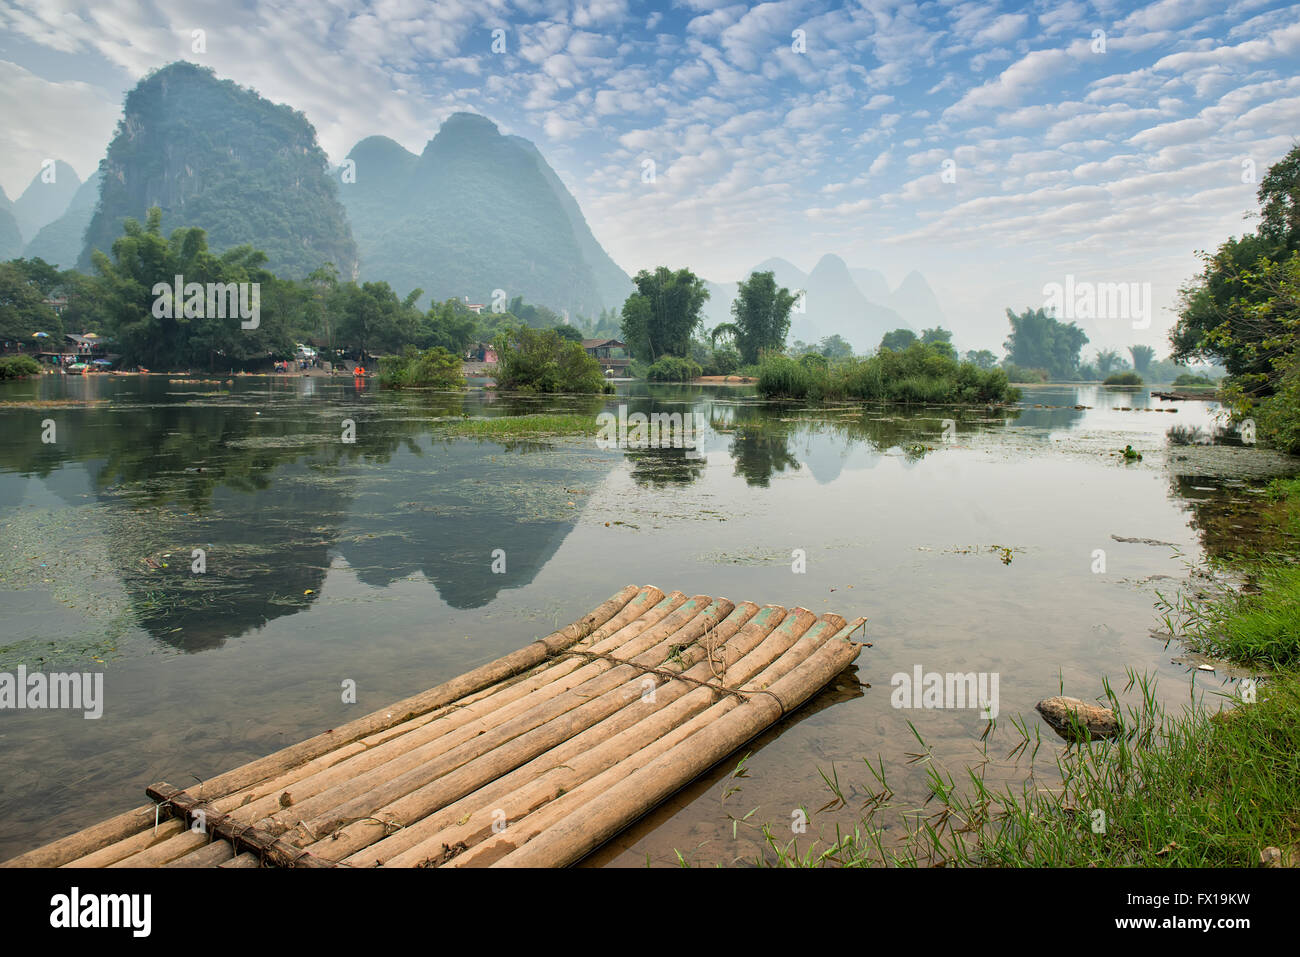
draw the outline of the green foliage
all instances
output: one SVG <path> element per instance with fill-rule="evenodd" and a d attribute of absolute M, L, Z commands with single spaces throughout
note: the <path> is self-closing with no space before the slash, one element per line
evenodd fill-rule
<path fill-rule="evenodd" d="M 1104 385 L 1119 386 L 1139 386 L 1143 384 L 1142 377 L 1132 370 L 1122 372 L 1109 375 L 1103 382 Z"/>
<path fill-rule="evenodd" d="M 990 350 L 980 350 L 978 351 L 970 350 L 965 353 L 964 360 L 973 364 L 982 369 L 992 369 L 996 364 L 996 357 Z"/>
<path fill-rule="evenodd" d="M 1148 371 L 1155 356 L 1154 348 L 1144 345 L 1134 345 L 1129 348 L 1134 370 L 1143 376 L 1147 375 Z"/>
<path fill-rule="evenodd" d="M 896 352 L 903 351 L 918 341 L 916 335 L 911 329 L 899 328 L 885 334 L 882 338 L 879 349 L 889 349 Z"/>
<path fill-rule="evenodd" d="M 952 335 L 951 331 L 938 327 L 924 330 L 922 332 L 921 342 L 939 351 L 949 355 L 955 359 L 957 355 L 955 350 L 951 344 Z"/>
<path fill-rule="evenodd" d="M 393 388 L 424 387 L 446 390 L 458 390 L 465 388 L 465 380 L 461 370 L 462 363 L 460 357 L 439 346 L 421 350 L 411 345 L 407 345 L 400 356 L 382 358 L 380 364 L 379 384 Z"/>
<path fill-rule="evenodd" d="M 1122 361 L 1118 352 L 1114 350 L 1098 350 L 1095 364 L 1097 372 L 1104 378 L 1109 375 L 1119 367 Z"/>
<path fill-rule="evenodd" d="M 1011 326 L 1011 332 L 1004 345 L 1007 352 L 1007 364 L 1023 368 L 1044 369 L 1052 379 L 1071 379 L 1078 369 L 1080 349 L 1088 342 L 1087 335 L 1072 322 L 1065 324 L 1048 315 L 1043 308 L 1026 310 L 1018 315 L 1010 309 L 1005 310 Z"/>
<path fill-rule="evenodd" d="M 646 372 L 646 378 L 651 381 L 670 382 L 689 382 L 703 374 L 700 365 L 692 360 L 679 358 L 674 356 L 664 356 L 654 362 Z"/>
<path fill-rule="evenodd" d="M 525 326 L 509 328 L 498 333 L 494 343 L 498 358 L 496 380 L 501 389 L 543 393 L 603 393 L 606 385 L 600 364 L 583 349 L 580 343 L 563 339 L 555 329 L 537 330 Z"/>
<path fill-rule="evenodd" d="M 872 357 L 829 363 L 823 356 L 805 355 L 797 359 L 774 353 L 764 355 L 759 367 L 758 392 L 764 396 L 819 400 L 852 399 L 914 403 L 954 404 L 1008 402 L 1019 398 L 1019 391 L 1010 386 L 1006 373 L 1000 369 L 983 370 L 972 364 L 959 362 L 940 348 L 915 343 L 900 352 L 885 348 Z"/>
<path fill-rule="evenodd" d="M 97 275 L 94 288 L 107 336 L 122 355 L 123 364 L 165 368 L 234 366 L 292 354 L 297 327 L 306 299 L 306 290 L 292 282 L 279 280 L 264 268 L 265 254 L 246 246 L 230 249 L 218 256 L 208 250 L 205 231 L 194 228 L 176 229 L 167 239 L 162 235 L 161 210 L 152 208 L 145 226 L 130 218 L 124 224 L 125 234 L 112 244 L 112 258 L 96 250 L 94 258 Z M 186 317 L 183 309 L 173 308 L 171 317 L 156 312 L 160 295 L 153 290 L 158 283 L 170 287 L 178 274 L 187 283 L 257 284 L 260 289 L 260 321 L 255 329 L 243 329 L 238 314 L 221 319 Z"/>
<path fill-rule="evenodd" d="M 1273 446 L 1294 455 L 1300 454 L 1300 364 L 1293 363 L 1281 378 L 1274 393 L 1259 401 L 1254 411 L 1259 432 Z"/>
<path fill-rule="evenodd" d="M 1023 368 L 1009 362 L 1004 362 L 1003 368 L 1009 380 L 1014 383 L 1046 383 L 1050 378 L 1047 369 L 1029 368 Z"/>
<path fill-rule="evenodd" d="M 731 304 L 736 343 L 743 362 L 756 362 L 763 351 L 783 349 L 790 325 L 790 312 L 798 297 L 789 290 L 776 284 L 773 271 L 754 272 L 739 284 L 736 297 Z"/>
<path fill-rule="evenodd" d="M 703 375 L 730 375 L 735 374 L 742 364 L 740 355 L 735 349 L 726 346 L 713 350 L 708 362 L 703 366 Z"/>
<path fill-rule="evenodd" d="M 40 363 L 30 356 L 24 355 L 10 355 L 0 357 L 0 380 L 23 378 L 41 374 L 42 370 Z"/>
<path fill-rule="evenodd" d="M 1178 387 L 1213 387 L 1216 383 L 1209 377 L 1187 373 L 1179 374 L 1172 384 Z"/>
<path fill-rule="evenodd" d="M 624 303 L 622 313 L 622 336 L 633 356 L 652 361 L 664 355 L 687 357 L 692 335 L 701 321 L 700 311 L 709 294 L 702 280 L 685 267 L 676 272 L 660 265 L 653 274 L 643 269 L 632 279 L 637 289 Z"/>
<path fill-rule="evenodd" d="M 29 346 L 39 342 L 33 333 L 44 332 L 50 337 L 44 341 L 53 344 L 61 344 L 64 330 L 59 318 L 50 307 L 43 304 L 42 300 L 54 292 L 59 276 L 56 270 L 52 281 L 44 272 L 50 268 L 40 260 L 19 260 L 0 263 L 0 340 L 15 340 Z"/>
<path fill-rule="evenodd" d="M 816 351 L 828 359 L 833 361 L 851 358 L 854 354 L 851 344 L 838 335 L 838 333 L 824 338 L 819 343 Z"/>

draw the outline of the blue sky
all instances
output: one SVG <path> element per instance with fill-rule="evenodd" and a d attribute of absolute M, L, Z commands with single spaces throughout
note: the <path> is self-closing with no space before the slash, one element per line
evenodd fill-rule
<path fill-rule="evenodd" d="M 882 270 L 893 285 L 915 268 L 932 284 L 962 347 L 999 347 L 1006 331 L 1004 307 L 1042 304 L 1048 282 L 1151 283 L 1156 309 L 1150 329 L 1135 330 L 1126 317 L 1079 320 L 1096 346 L 1150 342 L 1163 355 L 1177 289 L 1196 269 L 1195 253 L 1247 228 L 1258 178 L 1300 138 L 1300 6 L 1268 0 L 1187 0 L 1003 3 L 786 0 L 770 3 L 519 0 L 276 0 L 267 3 L 8 0 L 0 10 L 0 94 L 8 142 L 0 154 L 0 184 L 14 199 L 47 157 L 63 158 L 86 177 L 110 139 L 124 93 L 149 69 L 187 58 L 305 113 L 336 163 L 360 138 L 385 133 L 417 153 L 451 111 L 473 110 L 537 144 L 578 199 L 598 239 L 628 272 L 658 264 L 688 265 L 711 280 L 731 280 L 766 257 L 783 256 L 807 271 L 824 252 Z M 205 50 L 195 53 L 193 30 L 204 30 Z M 505 52 L 493 51 L 493 30 L 502 30 Z"/>

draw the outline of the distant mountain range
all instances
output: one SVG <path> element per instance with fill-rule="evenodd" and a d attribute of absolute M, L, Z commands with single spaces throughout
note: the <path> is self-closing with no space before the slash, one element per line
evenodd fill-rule
<path fill-rule="evenodd" d="M 306 117 L 191 63 L 180 61 L 149 74 L 126 97 L 123 116 L 100 167 L 83 183 L 67 163 L 54 163 L 53 176 L 38 174 L 14 203 L 0 189 L 0 258 L 39 257 L 65 268 L 89 269 L 92 249 L 109 252 L 127 216 L 143 220 L 150 206 L 160 205 L 166 232 L 183 225 L 204 227 L 214 252 L 247 242 L 267 252 L 271 269 L 289 276 L 303 276 L 330 260 L 344 278 L 387 281 L 401 295 L 423 288 L 423 302 L 458 297 L 491 306 L 495 292 L 591 319 L 603 309 L 619 310 L 634 287 L 628 275 L 604 251 L 567 188 L 530 140 L 502 134 L 489 119 L 469 112 L 450 115 L 418 156 L 384 135 L 358 141 L 342 166 L 330 170 Z M 785 259 L 768 259 L 749 272 L 771 270 L 780 285 L 805 292 L 792 318 L 791 337 L 812 343 L 837 333 L 862 352 L 876 347 L 884 333 L 901 326 L 918 331 L 947 322 L 926 279 L 914 270 L 892 291 L 883 274 L 873 268 L 851 268 L 838 256 L 827 254 L 806 274 Z M 704 318 L 708 328 L 728 320 L 737 282 L 710 282 Z"/>
<path fill-rule="evenodd" d="M 39 230 L 26 244 L 23 254 L 26 258 L 40 258 L 61 268 L 74 268 L 84 247 L 84 238 L 99 199 L 100 174 L 98 168 L 76 191 L 66 209 L 56 218 L 40 226 Z"/>
<path fill-rule="evenodd" d="M 832 335 L 840 335 L 860 353 L 876 348 L 885 333 L 898 328 L 909 328 L 919 334 L 922 329 L 945 325 L 947 321 L 931 288 L 919 272 L 911 271 L 892 293 L 883 274 L 871 268 L 850 269 L 839 256 L 827 254 L 820 259 L 810 273 L 805 273 L 785 259 L 775 258 L 764 261 L 747 272 L 772 271 L 777 283 L 793 291 L 804 290 L 791 318 L 790 339 L 813 343 Z M 731 320 L 730 305 L 736 295 L 738 283 L 707 282 L 711 296 L 704 308 L 705 322 L 708 327 Z"/>

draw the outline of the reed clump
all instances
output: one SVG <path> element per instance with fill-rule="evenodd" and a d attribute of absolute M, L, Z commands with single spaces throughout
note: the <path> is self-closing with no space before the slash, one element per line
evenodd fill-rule
<path fill-rule="evenodd" d="M 763 357 L 758 370 L 757 392 L 766 397 L 824 401 L 849 400 L 882 401 L 912 404 L 994 404 L 1014 402 L 1021 392 L 1012 386 L 1002 369 L 982 369 L 971 363 L 962 362 L 933 347 L 917 343 L 901 351 L 883 349 L 869 357 L 830 362 L 819 356 L 804 356 L 797 359 L 779 354 L 768 354 Z"/>

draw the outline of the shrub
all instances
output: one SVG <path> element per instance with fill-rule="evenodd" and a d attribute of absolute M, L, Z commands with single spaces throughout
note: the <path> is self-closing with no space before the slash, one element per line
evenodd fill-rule
<path fill-rule="evenodd" d="M 691 359 L 685 359 L 673 356 L 663 356 L 652 364 L 647 371 L 647 378 L 652 381 L 667 382 L 688 382 L 699 377 L 702 373 L 700 365 Z"/>
<path fill-rule="evenodd" d="M 0 358 L 0 380 L 23 378 L 42 374 L 42 367 L 35 359 L 25 355 L 12 355 Z"/>
<path fill-rule="evenodd" d="M 1003 367 L 1009 382 L 1042 384 L 1049 381 L 1049 374 L 1047 370 L 1039 368 L 1028 368 L 1020 367 L 1012 363 L 1008 363 Z"/>
<path fill-rule="evenodd" d="M 741 357 L 735 349 L 725 346 L 714 350 L 710 358 L 703 368 L 705 375 L 719 375 L 724 376 L 733 374 L 740 367 Z"/>
<path fill-rule="evenodd" d="M 599 362 L 585 351 L 580 342 L 564 340 L 555 329 L 538 329 L 518 327 L 499 333 L 494 343 L 498 357 L 496 380 L 501 389 L 541 393 L 604 393 L 606 382 Z"/>
<path fill-rule="evenodd" d="M 1215 386 L 1214 380 L 1204 376 L 1189 373 L 1179 374 L 1172 384 L 1177 387 Z"/>
<path fill-rule="evenodd" d="M 849 398 L 910 403 L 957 404 L 1013 401 L 1019 397 L 1019 390 L 1012 388 L 1005 372 L 1000 369 L 985 370 L 928 345 L 917 343 L 899 351 L 884 348 L 872 357 L 848 359 L 831 365 L 822 357 L 805 355 L 797 359 L 777 354 L 765 355 L 759 369 L 758 391 L 765 396 L 814 400 Z"/>
<path fill-rule="evenodd" d="M 1103 382 L 1104 385 L 1113 386 L 1139 386 L 1143 384 L 1143 379 L 1137 372 L 1129 371 L 1115 373 L 1107 377 Z"/>
<path fill-rule="evenodd" d="M 460 358 L 441 347 L 434 347 L 422 351 L 409 344 L 400 356 L 381 358 L 379 380 L 381 385 L 394 388 L 413 387 L 429 387 L 437 389 L 462 389 L 465 385 Z"/>

